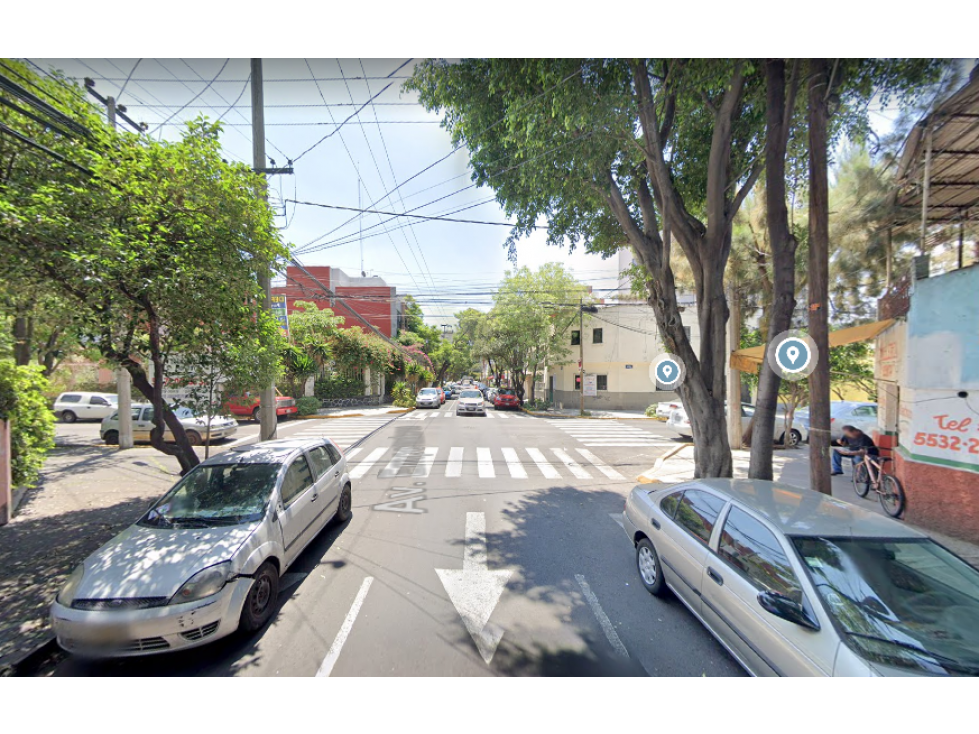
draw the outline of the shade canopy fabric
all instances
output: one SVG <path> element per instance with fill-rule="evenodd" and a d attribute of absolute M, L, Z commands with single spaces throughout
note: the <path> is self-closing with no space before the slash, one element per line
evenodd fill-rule
<path fill-rule="evenodd" d="M 892 325 L 895 321 L 893 318 L 847 328 L 834 331 L 829 334 L 829 347 L 833 347 L 865 341 L 872 339 Z M 757 372 L 765 358 L 765 345 L 733 351 L 730 357 L 730 368 L 744 372 Z"/>

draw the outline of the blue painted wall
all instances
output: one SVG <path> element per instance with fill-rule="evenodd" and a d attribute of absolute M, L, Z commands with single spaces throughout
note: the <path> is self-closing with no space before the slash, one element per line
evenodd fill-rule
<path fill-rule="evenodd" d="M 915 282 L 908 316 L 907 367 L 907 386 L 916 389 L 934 389 L 979 390 L 979 267 L 975 266 Z"/>

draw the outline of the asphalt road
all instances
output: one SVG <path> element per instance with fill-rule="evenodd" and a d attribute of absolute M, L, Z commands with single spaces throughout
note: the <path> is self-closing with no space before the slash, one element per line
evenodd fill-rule
<path fill-rule="evenodd" d="M 277 613 L 267 627 L 252 637 L 237 634 L 196 650 L 140 659 L 92 663 L 66 655 L 49 671 L 56 675 L 527 675 L 742 675 L 741 669 L 676 599 L 655 599 L 643 589 L 635 569 L 633 548 L 616 520 L 636 476 L 676 442 L 665 427 L 652 421 L 549 420 L 516 413 L 456 417 L 452 400 L 439 411 L 417 411 L 386 422 L 298 421 L 280 424 L 280 436 L 338 434 L 338 443 L 349 446 L 358 435 L 371 434 L 347 453 L 354 476 L 354 516 L 346 525 L 325 529 L 283 578 Z M 88 423 L 69 429 L 87 435 Z M 248 437 L 246 424 L 234 440 Z"/>

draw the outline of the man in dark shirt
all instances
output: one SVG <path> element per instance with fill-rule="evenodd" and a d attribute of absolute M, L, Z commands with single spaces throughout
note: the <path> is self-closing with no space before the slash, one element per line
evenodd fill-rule
<path fill-rule="evenodd" d="M 843 474 L 842 463 L 842 457 L 846 456 L 850 457 L 853 465 L 863 462 L 863 452 L 875 456 L 879 455 L 879 451 L 871 438 L 860 429 L 847 425 L 842 428 L 844 438 L 839 442 L 835 443 L 832 456 L 832 475 L 838 475 Z"/>

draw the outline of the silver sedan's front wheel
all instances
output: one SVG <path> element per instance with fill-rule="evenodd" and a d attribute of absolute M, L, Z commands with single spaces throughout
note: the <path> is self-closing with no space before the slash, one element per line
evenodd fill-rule
<path fill-rule="evenodd" d="M 637 566 L 641 580 L 645 588 L 652 594 L 659 596 L 663 595 L 666 589 L 659 557 L 651 541 L 647 538 L 642 538 L 636 546 L 636 556 Z"/>

